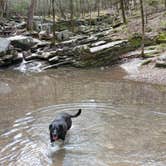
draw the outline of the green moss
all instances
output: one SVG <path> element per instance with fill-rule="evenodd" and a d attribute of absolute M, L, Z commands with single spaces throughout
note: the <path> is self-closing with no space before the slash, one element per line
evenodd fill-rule
<path fill-rule="evenodd" d="M 147 60 L 143 61 L 141 65 L 144 66 L 142 65 L 146 65 L 150 63 L 151 62 L 153 61 L 150 59 Z"/>
<path fill-rule="evenodd" d="M 134 34 L 133 36 L 129 38 L 129 42 L 131 47 L 136 48 L 140 47 L 141 45 L 142 38 L 141 37 L 139 34 Z"/>
<path fill-rule="evenodd" d="M 166 26 L 166 21 L 164 20 L 163 19 L 160 23 L 161 27 L 165 28 Z M 166 16 L 166 15 L 165 14 L 165 16 Z"/>
<path fill-rule="evenodd" d="M 154 53 L 154 52 L 150 53 L 146 53 L 144 54 L 144 58 L 151 58 L 157 56 L 159 56 L 159 53 L 157 52 Z"/>
<path fill-rule="evenodd" d="M 154 50 L 158 47 L 155 45 L 154 46 L 150 46 L 145 49 L 149 50 Z"/>
<path fill-rule="evenodd" d="M 94 54 L 90 54 L 90 56 L 85 55 L 85 53 L 82 53 L 86 56 L 80 60 L 78 66 L 81 67 L 96 67 L 105 66 L 109 65 L 116 64 L 120 55 L 129 51 L 135 50 L 136 49 L 132 47 L 129 43 L 129 42 L 125 41 L 127 42 L 124 42 L 119 45 L 104 50 Z"/>
<path fill-rule="evenodd" d="M 131 47 L 136 48 L 140 47 L 142 42 L 142 38 L 141 34 L 137 33 L 136 33 L 131 37 L 129 38 L 129 42 L 131 46 Z M 154 39 L 149 38 L 146 36 L 145 35 L 144 44 L 146 46 L 148 46 L 156 44 L 156 40 Z"/>
<path fill-rule="evenodd" d="M 155 45 L 147 47 L 146 46 L 146 50 L 156 50 L 158 52 L 164 52 L 166 49 L 166 43 L 163 43 Z"/>
<path fill-rule="evenodd" d="M 166 32 L 163 32 L 161 33 L 157 36 L 156 41 L 158 43 L 166 43 Z"/>
<path fill-rule="evenodd" d="M 68 29 L 69 26 L 67 22 L 60 22 L 62 23 L 57 23 L 55 27 L 57 29 L 55 30 L 62 31 Z"/>
<path fill-rule="evenodd" d="M 156 47 L 159 52 L 164 52 L 166 49 L 166 43 L 162 43 L 158 45 L 156 46 L 158 47 Z"/>

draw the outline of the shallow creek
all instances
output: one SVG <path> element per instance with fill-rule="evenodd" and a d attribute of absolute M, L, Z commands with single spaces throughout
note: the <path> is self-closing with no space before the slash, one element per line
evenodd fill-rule
<path fill-rule="evenodd" d="M 124 80 L 123 77 L 126 73 L 120 68 L 109 68 L 103 71 L 99 69 L 80 70 L 78 69 L 60 69 L 37 73 L 24 73 L 8 70 L 4 71 L 0 71 L 0 165 L 21 166 L 101 166 L 166 166 L 166 86 L 154 85 Z M 68 133 L 65 145 L 58 144 L 54 147 L 50 147 L 48 126 L 58 113 L 64 111 L 72 114 L 76 112 L 78 108 L 82 108 L 83 112 L 78 118 L 73 119 L 73 125 L 71 129 Z"/>

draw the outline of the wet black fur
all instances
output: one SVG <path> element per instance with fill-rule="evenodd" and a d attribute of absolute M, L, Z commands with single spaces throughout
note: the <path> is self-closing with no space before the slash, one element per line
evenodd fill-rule
<path fill-rule="evenodd" d="M 58 115 L 55 119 L 49 126 L 50 135 L 50 139 L 51 143 L 57 141 L 53 139 L 53 135 L 57 136 L 59 140 L 60 139 L 64 141 L 65 139 L 66 134 L 67 132 L 71 127 L 72 126 L 72 122 L 71 118 L 74 118 L 80 115 L 81 113 L 81 109 L 79 109 L 77 113 L 75 115 L 71 115 L 67 113 L 62 113 Z"/>

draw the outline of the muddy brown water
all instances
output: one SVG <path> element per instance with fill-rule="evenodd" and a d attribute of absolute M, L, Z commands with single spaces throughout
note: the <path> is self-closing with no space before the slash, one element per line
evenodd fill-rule
<path fill-rule="evenodd" d="M 125 72 L 119 68 L 102 70 L 98 69 L 81 70 L 77 69 L 64 69 L 52 70 L 40 73 L 30 73 L 26 74 L 15 71 L 0 71 L 0 165 L 5 166 L 62 166 L 166 166 L 166 86 L 154 85 L 129 81 L 123 79 Z M 67 136 L 66 142 L 63 146 L 58 144 L 51 148 L 49 141 L 48 125 L 59 112 L 75 113 L 78 108 L 82 108 L 83 111 L 80 117 L 73 119 L 73 125 Z"/>

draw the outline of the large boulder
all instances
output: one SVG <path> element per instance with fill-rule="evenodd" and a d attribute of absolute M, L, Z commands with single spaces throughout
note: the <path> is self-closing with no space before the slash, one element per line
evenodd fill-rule
<path fill-rule="evenodd" d="M 5 67 L 16 64 L 17 63 L 21 63 L 23 59 L 22 56 L 23 55 L 18 54 L 18 52 L 14 50 L 9 51 L 11 52 L 7 52 L 9 53 L 5 55 L 0 58 L 0 67 Z"/>
<path fill-rule="evenodd" d="M 10 41 L 4 38 L 1 38 L 0 36 L 0 57 L 6 54 L 6 53 L 9 49 L 10 45 Z"/>
<path fill-rule="evenodd" d="M 23 50 L 28 50 L 36 44 L 37 44 L 37 41 L 32 38 L 33 37 L 25 36 L 20 36 L 22 35 L 18 36 L 10 37 L 7 39 L 12 42 L 11 43 L 14 47 L 19 48 Z"/>
<path fill-rule="evenodd" d="M 0 67 L 3 67 L 15 64 L 16 63 L 20 63 L 22 60 L 22 56 L 19 55 L 18 52 L 13 49 L 12 48 L 10 44 L 10 41 L 4 38 L 0 38 Z"/>
<path fill-rule="evenodd" d="M 129 41 L 127 40 L 119 40 L 121 41 L 116 41 L 100 44 L 102 45 L 94 46 L 90 46 L 86 45 L 78 47 L 78 45 L 74 50 L 73 49 L 75 57 L 77 54 L 76 60 L 77 60 L 75 64 L 74 62 L 74 66 L 79 67 L 94 67 L 103 66 L 111 64 L 115 64 L 116 62 L 122 54 L 127 52 L 133 49 L 134 48 L 130 48 Z"/>
<path fill-rule="evenodd" d="M 72 35 L 73 37 L 73 33 L 67 30 L 63 30 L 65 31 L 62 31 L 58 33 L 57 34 L 57 39 L 61 41 L 68 40 L 69 40 Z"/>

